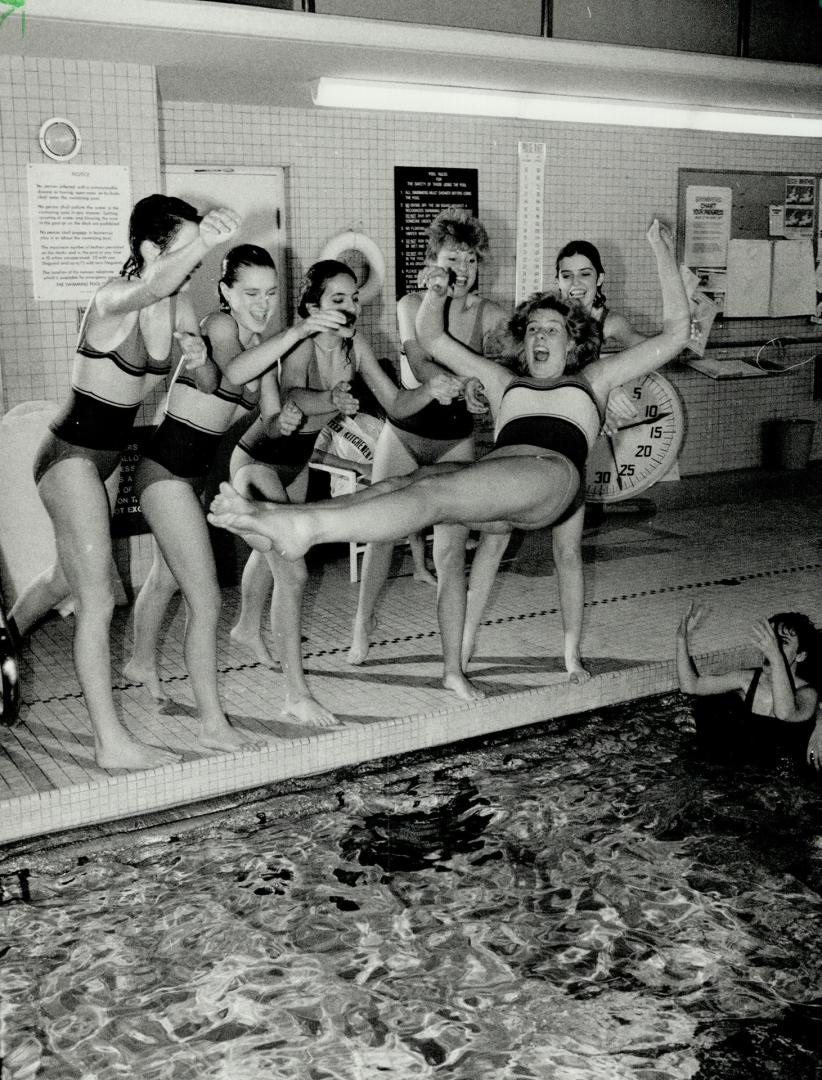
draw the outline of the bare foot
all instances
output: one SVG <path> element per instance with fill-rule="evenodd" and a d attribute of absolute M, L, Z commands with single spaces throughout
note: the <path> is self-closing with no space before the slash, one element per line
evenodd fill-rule
<path fill-rule="evenodd" d="M 123 676 L 127 681 L 144 686 L 156 703 L 162 705 L 168 704 L 169 698 L 162 687 L 156 667 L 149 667 L 140 664 L 133 658 L 123 669 Z"/>
<path fill-rule="evenodd" d="M 181 756 L 173 752 L 140 742 L 123 729 L 122 734 L 108 740 L 105 745 L 97 742 L 95 756 L 98 766 L 105 769 L 143 769 L 157 767 L 179 761 Z"/>
<path fill-rule="evenodd" d="M 453 692 L 460 698 L 467 701 L 478 700 L 482 699 L 486 697 L 486 692 L 475 685 L 462 673 L 446 674 L 443 679 L 443 687 Z"/>
<path fill-rule="evenodd" d="M 283 711 L 284 719 L 309 726 L 320 727 L 338 727 L 342 724 L 334 715 L 311 696 L 295 699 L 287 698 Z"/>
<path fill-rule="evenodd" d="M 280 671 L 281 667 L 278 661 L 273 658 L 260 633 L 247 633 L 236 624 L 230 631 L 230 637 L 236 644 L 251 652 L 257 662 L 271 670 Z"/>
<path fill-rule="evenodd" d="M 418 582 L 436 586 L 438 582 L 436 577 L 429 571 L 427 567 L 422 567 L 414 569 L 413 580 Z"/>
<path fill-rule="evenodd" d="M 223 482 L 220 486 L 220 492 L 212 501 L 208 517 L 209 523 L 240 535 L 250 543 L 248 533 L 260 538 L 267 544 L 265 550 L 275 548 L 282 557 L 292 560 L 302 557 L 312 545 L 307 522 L 303 517 L 304 509 L 283 505 L 268 504 L 262 505 L 240 496 L 230 484 Z"/>
<path fill-rule="evenodd" d="M 373 617 L 365 623 L 356 618 L 352 634 L 352 642 L 347 655 L 347 661 L 350 665 L 357 666 L 362 664 L 367 658 L 370 648 L 370 637 L 377 625 L 377 618 Z"/>
<path fill-rule="evenodd" d="M 227 719 L 223 717 L 203 722 L 199 742 L 204 749 L 230 752 L 251 749 L 265 745 L 265 739 L 243 730 L 233 728 Z"/>
<path fill-rule="evenodd" d="M 576 659 L 567 663 L 566 668 L 569 674 L 569 681 L 573 684 L 580 684 L 590 680 L 592 676 L 583 665 L 580 659 Z"/>
<path fill-rule="evenodd" d="M 237 534 L 252 548 L 263 553 L 271 551 L 273 547 L 272 539 L 255 534 L 240 532 Z"/>

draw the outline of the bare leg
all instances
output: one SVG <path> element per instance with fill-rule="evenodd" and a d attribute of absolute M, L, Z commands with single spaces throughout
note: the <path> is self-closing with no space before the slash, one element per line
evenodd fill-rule
<path fill-rule="evenodd" d="M 584 609 L 584 577 L 581 544 L 584 521 L 584 505 L 566 521 L 554 528 L 552 534 L 552 543 L 564 632 L 564 656 L 566 669 L 570 675 L 570 681 L 576 683 L 587 681 L 591 676 L 582 663 L 580 650 Z"/>
<path fill-rule="evenodd" d="M 415 581 L 427 584 L 436 585 L 438 580 L 427 567 L 425 555 L 425 535 L 421 533 L 413 533 L 408 538 L 414 568 L 413 577 Z"/>
<path fill-rule="evenodd" d="M 134 606 L 134 637 L 131 657 L 123 671 L 124 677 L 135 683 L 143 684 L 157 703 L 167 702 L 168 698 L 162 687 L 157 665 L 160 633 L 165 613 L 178 585 L 161 552 L 156 537 L 152 537 L 153 558 L 150 570 L 137 596 Z M 151 524 L 145 503 L 143 508 Z"/>
<path fill-rule="evenodd" d="M 275 549 L 286 559 L 300 559 L 316 542 L 385 541 L 408 535 L 413 530 L 435 524 L 462 524 L 485 531 L 497 532 L 512 528 L 534 529 L 548 526 L 570 503 L 579 485 L 578 473 L 566 458 L 545 452 L 538 457 L 495 452 L 480 461 L 441 472 L 426 472 L 401 489 L 358 504 L 353 495 L 345 506 L 262 507 L 243 499 L 226 483 L 213 502 L 209 519 L 213 524 L 237 532 L 256 532 L 273 539 Z"/>
<path fill-rule="evenodd" d="M 54 525 L 59 559 L 75 602 L 74 663 L 93 727 L 97 763 L 103 768 L 150 768 L 176 760 L 179 755 L 139 742 L 125 728 L 117 715 L 112 692 L 109 634 L 114 602 L 110 565 L 112 557 L 108 502 L 105 490 L 93 465 L 80 457 L 59 462 L 40 481 L 39 492 Z"/>
<path fill-rule="evenodd" d="M 465 623 L 462 640 L 461 657 L 463 668 L 467 667 L 474 653 L 479 626 L 489 598 L 500 563 L 510 540 L 511 531 L 499 533 L 482 533 L 473 560 L 469 579 Z"/>
<path fill-rule="evenodd" d="M 358 602 L 352 632 L 352 641 L 347 657 L 348 664 L 361 665 L 367 658 L 370 646 L 370 638 L 376 626 L 376 607 L 381 593 L 387 579 L 394 549 L 394 543 L 368 544 L 363 556 Z"/>
<path fill-rule="evenodd" d="M 286 682 L 286 702 L 284 710 L 288 717 L 310 726 L 329 727 L 338 725 L 337 718 L 314 697 L 306 681 L 303 668 L 301 632 L 303 595 L 308 574 L 304 560 L 289 561 L 280 557 L 273 549 L 268 555 L 274 580 L 274 588 L 271 606 L 271 626 Z"/>
<path fill-rule="evenodd" d="M 70 589 L 58 562 L 44 571 L 30 582 L 17 598 L 9 614 L 9 618 L 13 621 L 18 633 L 23 637 L 40 620 L 69 597 Z"/>
<path fill-rule="evenodd" d="M 241 608 L 236 622 L 230 631 L 231 638 L 238 644 L 250 651 L 258 663 L 273 670 L 277 670 L 279 666 L 277 662 L 272 656 L 262 637 L 261 629 L 265 611 L 269 605 L 273 582 L 270 567 L 266 557 L 258 550 L 252 550 L 244 568 L 241 580 Z"/>
<path fill-rule="evenodd" d="M 150 485 L 142 494 L 141 504 L 161 550 L 168 572 L 179 582 L 186 604 L 186 622 L 184 644 L 185 661 L 201 724 L 200 741 L 205 749 L 233 751 L 259 743 L 253 736 L 233 728 L 226 717 L 219 698 L 217 670 L 217 632 L 221 603 L 215 563 L 202 506 L 191 486 L 179 480 L 163 480 Z"/>
<path fill-rule="evenodd" d="M 484 692 L 470 682 L 464 674 L 461 661 L 461 650 L 466 606 L 465 551 L 468 529 L 461 525 L 440 526 L 434 528 L 434 559 L 437 572 L 437 611 L 443 650 L 444 671 L 443 686 L 465 700 L 475 700 L 485 696 Z"/>

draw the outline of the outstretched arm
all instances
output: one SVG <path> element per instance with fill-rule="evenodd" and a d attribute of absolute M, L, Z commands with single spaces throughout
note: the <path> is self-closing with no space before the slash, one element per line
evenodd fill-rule
<path fill-rule="evenodd" d="M 512 373 L 498 364 L 479 355 L 449 335 L 444 327 L 444 312 L 447 296 L 448 281 L 446 271 L 439 267 L 433 266 L 426 269 L 427 291 L 420 305 L 416 320 L 416 333 L 421 345 L 439 362 L 457 374 L 466 378 L 478 377 L 486 388 L 494 413 L 497 408 L 503 393 L 513 377 Z"/>
<path fill-rule="evenodd" d="M 413 389 L 399 388 L 382 369 L 371 348 L 366 342 L 358 337 L 357 347 L 360 374 L 388 415 L 402 419 L 412 415 L 434 400 L 446 404 L 461 392 L 461 381 L 432 363 L 432 374 L 423 381 L 420 386 Z"/>
<path fill-rule="evenodd" d="M 637 379 L 660 367 L 675 357 L 688 342 L 690 333 L 690 309 L 675 258 L 673 239 L 669 231 L 655 219 L 648 231 L 648 240 L 656 258 L 663 300 L 663 329 L 659 334 L 640 342 L 617 355 L 598 359 L 586 367 L 586 375 L 597 393 L 604 399 L 616 386 L 633 379 Z"/>
<path fill-rule="evenodd" d="M 144 268 L 140 276 L 132 279 L 119 278 L 111 280 L 98 291 L 93 302 L 95 312 L 102 318 L 116 318 L 151 305 L 175 292 L 199 264 L 209 249 L 230 240 L 239 229 L 240 219 L 231 210 L 215 209 L 206 214 L 200 222 L 198 237 L 184 246 L 173 251 L 164 251 L 149 265 Z"/>

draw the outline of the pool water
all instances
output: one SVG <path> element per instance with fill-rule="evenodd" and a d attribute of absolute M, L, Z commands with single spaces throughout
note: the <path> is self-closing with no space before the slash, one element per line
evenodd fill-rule
<path fill-rule="evenodd" d="M 182 832 L 84 856 L 68 868 L 31 867 L 27 900 L 8 888 L 0 912 L 0 1021 L 4 1080 L 115 1080 L 370 1080 L 377 1077 L 470 1080 L 589 1080 L 782 1077 L 805 1080 L 822 1074 L 822 787 L 799 766 L 785 761 L 732 763 L 701 760 L 685 699 L 673 695 L 523 730 L 518 734 L 338 773 Z"/>

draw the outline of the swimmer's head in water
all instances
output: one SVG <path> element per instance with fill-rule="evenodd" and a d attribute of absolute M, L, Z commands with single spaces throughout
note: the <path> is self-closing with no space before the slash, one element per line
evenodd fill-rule
<path fill-rule="evenodd" d="M 121 276 L 131 278 L 139 274 L 144 268 L 147 252 L 156 248 L 160 253 L 169 248 L 186 222 L 198 225 L 202 217 L 193 206 L 179 198 L 158 194 L 153 194 L 138 201 L 133 208 L 129 222 L 129 244 L 130 254 L 121 271 Z M 154 248 L 145 248 L 148 243 Z"/>
<path fill-rule="evenodd" d="M 785 657 L 789 664 L 795 661 L 797 674 L 819 689 L 822 682 L 822 633 L 807 616 L 799 612 L 781 612 L 771 616 L 768 620 L 780 642 Z"/>
<path fill-rule="evenodd" d="M 599 251 L 594 244 L 584 240 L 574 240 L 564 246 L 560 251 L 556 260 L 556 276 L 562 296 L 581 305 L 588 311 L 605 306 L 606 298 L 601 286 L 604 280 L 604 269 Z"/>
<path fill-rule="evenodd" d="M 354 271 L 344 262 L 337 260 L 321 260 L 310 267 L 303 279 L 297 310 L 300 317 L 307 318 L 312 309 L 333 310 L 341 311 L 347 322 L 335 332 L 342 338 L 353 338 L 356 332 L 356 324 L 361 311 L 359 296 L 359 288 Z"/>
<path fill-rule="evenodd" d="M 547 325 L 561 323 L 563 330 L 564 371 L 572 374 L 598 357 L 602 339 L 600 325 L 578 306 L 564 301 L 554 291 L 535 294 L 518 305 L 508 325 L 508 336 L 518 349 L 518 367 L 522 373 L 533 373 L 534 354 L 546 352 Z M 541 369 L 546 366 L 543 357 L 538 359 L 539 373 L 544 374 Z M 551 330 L 551 337 L 557 340 L 555 332 Z M 556 347 L 547 350 L 556 354 Z M 539 336 L 544 340 L 537 343 Z M 544 324 L 546 330 L 539 329 Z"/>
<path fill-rule="evenodd" d="M 229 250 L 223 258 L 218 288 L 221 310 L 231 313 L 238 325 L 253 333 L 262 333 L 277 308 L 278 290 L 278 276 L 271 254 L 265 249 L 256 245 L 243 244 Z"/>

